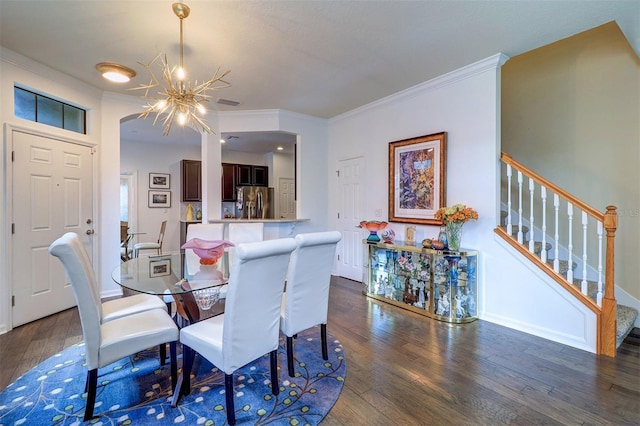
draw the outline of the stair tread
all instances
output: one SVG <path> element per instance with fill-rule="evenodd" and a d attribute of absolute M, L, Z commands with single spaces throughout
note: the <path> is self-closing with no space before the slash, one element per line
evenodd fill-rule
<path fill-rule="evenodd" d="M 620 346 L 625 338 L 630 332 L 634 328 L 634 324 L 636 319 L 638 315 L 638 311 L 634 308 L 622 305 L 617 305 L 617 313 L 616 318 L 617 322 L 616 333 L 616 347 Z"/>
<path fill-rule="evenodd" d="M 635 321 L 638 315 L 638 311 L 634 308 L 625 305 L 617 304 L 616 315 L 616 347 L 620 346 L 625 338 L 634 327 Z M 597 298 L 598 283 L 587 279 L 587 296 L 588 296 L 595 301 Z M 578 278 L 573 280 L 573 284 L 581 291 L 582 280 Z"/>
<path fill-rule="evenodd" d="M 565 260 L 559 260 L 559 273 L 562 275 L 566 276 L 569 269 L 569 262 Z M 548 259 L 546 263 L 553 267 L 554 261 L 554 259 Z M 575 269 L 577 265 L 576 262 L 572 262 L 572 268 L 570 269 Z"/>
<path fill-rule="evenodd" d="M 636 319 L 639 313 L 635 308 L 623 305 L 617 304 L 616 315 L 616 347 L 620 346 L 628 334 L 633 330 Z M 598 283 L 587 279 L 587 296 L 595 300 L 597 297 Z M 559 260 L 559 273 L 566 277 L 569 269 L 569 262 L 565 260 Z M 542 241 L 534 241 L 534 253 L 540 255 L 542 248 Z M 512 224 L 512 237 L 517 239 L 517 234 L 520 228 L 518 224 Z M 581 292 L 582 282 L 582 278 L 574 278 L 573 283 Z M 523 224 L 522 229 L 523 234 L 527 235 L 529 228 Z M 545 248 L 548 252 L 552 247 L 552 243 L 546 242 Z M 547 259 L 548 264 L 553 268 L 554 259 Z M 505 219 L 507 215 L 505 211 L 501 211 L 501 218 Z M 523 242 L 524 246 L 528 248 L 529 240 Z M 572 262 L 572 269 L 576 269 L 576 262 Z M 501 227 L 506 230 L 507 226 L 504 223 Z"/>

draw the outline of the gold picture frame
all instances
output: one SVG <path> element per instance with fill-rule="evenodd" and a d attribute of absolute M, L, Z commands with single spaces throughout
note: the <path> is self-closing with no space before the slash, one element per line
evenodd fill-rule
<path fill-rule="evenodd" d="M 430 225 L 441 225 L 442 221 L 435 219 L 435 212 L 446 205 L 445 187 L 446 165 L 446 152 L 447 132 L 441 132 L 433 134 L 402 140 L 389 143 L 389 203 L 388 214 L 390 222 L 397 222 Z"/>

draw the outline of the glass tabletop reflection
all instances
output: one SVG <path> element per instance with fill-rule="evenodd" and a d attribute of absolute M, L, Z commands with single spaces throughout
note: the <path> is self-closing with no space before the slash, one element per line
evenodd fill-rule
<path fill-rule="evenodd" d="M 156 295 L 181 294 L 189 293 L 194 291 L 223 285 L 228 283 L 227 253 L 214 265 L 201 265 L 198 258 L 193 259 L 186 253 L 134 258 L 123 262 L 112 271 L 112 279 L 119 285 L 132 291 Z"/>

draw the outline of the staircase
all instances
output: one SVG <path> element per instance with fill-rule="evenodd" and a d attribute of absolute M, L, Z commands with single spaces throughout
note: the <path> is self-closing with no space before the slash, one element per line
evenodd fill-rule
<path fill-rule="evenodd" d="M 616 206 L 608 206 L 604 214 L 511 158 L 504 152 L 501 157 L 503 169 L 501 184 L 501 222 L 494 232 L 565 290 L 595 315 L 596 339 L 596 353 L 615 357 L 617 348 L 631 331 L 639 312 L 634 308 L 617 304 L 614 293 L 615 235 L 618 224 Z"/>
<path fill-rule="evenodd" d="M 632 307 L 616 304 L 616 348 L 618 348 L 633 329 L 635 321 L 638 315 L 638 311 Z M 559 274 L 566 279 L 570 268 L 573 272 L 573 276 L 575 277 L 576 262 L 571 261 L 571 266 L 567 260 L 559 259 Z M 587 296 L 597 304 L 598 282 L 587 280 Z M 529 246 L 529 229 L 525 224 L 522 227 L 523 242 L 521 244 L 526 250 Z M 551 267 L 554 261 L 549 256 L 553 247 L 551 243 L 545 242 L 545 250 L 548 256 L 544 256 L 547 260 L 547 264 Z M 543 244 L 541 241 L 533 241 L 534 253 L 541 257 Z M 506 211 L 501 210 L 501 227 L 506 233 L 507 227 L 506 220 L 508 215 Z M 574 278 L 572 284 L 577 291 L 581 291 L 582 283 L 582 278 Z M 516 241 L 518 240 L 519 226 L 513 226 L 511 237 Z"/>

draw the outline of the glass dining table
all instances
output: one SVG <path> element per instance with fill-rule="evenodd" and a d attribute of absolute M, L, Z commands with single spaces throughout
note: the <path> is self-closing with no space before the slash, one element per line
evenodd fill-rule
<path fill-rule="evenodd" d="M 215 265 L 203 265 L 199 263 L 199 258 L 187 255 L 183 252 L 167 255 L 154 256 L 133 258 L 123 262 L 112 271 L 112 280 L 124 288 L 135 292 L 156 295 L 163 298 L 167 303 L 175 302 L 177 313 L 189 322 L 194 323 L 208 317 L 224 312 L 224 300 L 219 296 L 224 295 L 229 278 L 228 267 L 228 255 L 226 251 Z"/>

